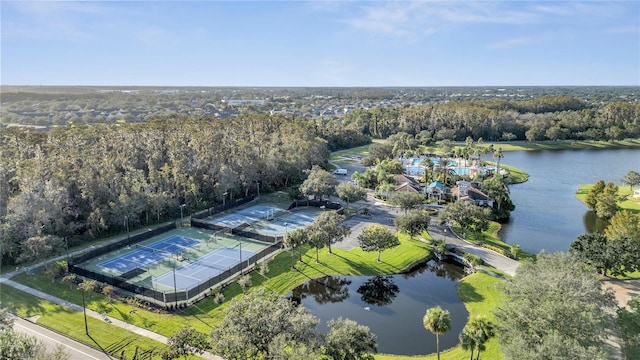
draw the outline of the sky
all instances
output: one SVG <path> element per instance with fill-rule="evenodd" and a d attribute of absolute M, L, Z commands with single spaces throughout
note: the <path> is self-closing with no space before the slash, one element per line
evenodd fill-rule
<path fill-rule="evenodd" d="M 640 1 L 328 1 L 2 1 L 0 5 L 1 26 L 0 49 L 0 85 L 211 86 L 367 87 L 372 86 L 509 86 L 640 85 Z"/>

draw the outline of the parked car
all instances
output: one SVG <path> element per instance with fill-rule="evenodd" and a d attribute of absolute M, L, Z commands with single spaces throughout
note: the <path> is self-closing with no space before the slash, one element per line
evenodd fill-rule
<path fill-rule="evenodd" d="M 338 175 L 347 175 L 348 172 L 347 169 L 341 168 L 337 169 L 333 172 L 333 174 Z"/>

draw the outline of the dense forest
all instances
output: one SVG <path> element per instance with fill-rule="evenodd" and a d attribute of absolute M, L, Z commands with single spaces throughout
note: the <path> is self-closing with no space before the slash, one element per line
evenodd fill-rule
<path fill-rule="evenodd" d="M 309 117 L 243 110 L 231 117 L 223 119 L 213 114 L 180 114 L 148 116 L 144 122 L 117 121 L 94 124 L 76 122 L 42 131 L 21 127 L 0 128 L 0 250 L 3 263 L 18 263 L 36 255 L 61 248 L 66 239 L 70 245 L 122 231 L 126 221 L 131 228 L 178 217 L 183 203 L 189 213 L 250 194 L 284 188 L 301 182 L 305 175 L 304 171 L 314 165 L 326 166 L 329 151 L 366 144 L 373 138 L 385 138 L 398 133 L 406 133 L 425 146 L 444 139 L 462 141 L 468 137 L 486 141 L 586 139 L 609 140 L 640 137 L 640 103 L 634 101 L 593 103 L 574 97 L 562 95 L 539 97 L 527 100 L 507 100 L 499 99 L 452 101 L 419 105 L 389 106 L 355 109 L 337 116 Z M 43 94 L 41 100 L 53 94 Z"/>
<path fill-rule="evenodd" d="M 377 138 L 385 138 L 397 132 L 404 132 L 420 136 L 425 142 L 443 140 L 463 141 L 468 137 L 475 139 L 482 138 L 489 141 L 501 141 L 522 140 L 533 141 L 556 140 L 615 140 L 640 137 L 640 102 L 615 102 L 594 106 L 573 97 L 560 96 L 558 97 L 542 97 L 525 101 L 488 100 L 484 101 L 464 101 L 405 108 L 377 108 L 369 110 L 356 110 L 345 115 L 343 126 Z"/>
<path fill-rule="evenodd" d="M 328 157 L 327 142 L 317 136 L 313 124 L 276 116 L 252 115 L 230 120 L 193 117 L 164 118 L 140 124 L 72 126 L 40 132 L 18 128 L 9 128 L 0 130 L 0 230 L 3 261 L 11 263 L 20 262 L 36 255 L 63 248 L 65 238 L 69 244 L 123 230 L 125 217 L 132 228 L 180 216 L 180 204 L 186 204 L 187 212 L 223 203 L 223 194 L 227 193 L 226 201 L 245 196 L 288 186 L 303 179 L 303 171 L 316 164 L 325 165 Z"/>

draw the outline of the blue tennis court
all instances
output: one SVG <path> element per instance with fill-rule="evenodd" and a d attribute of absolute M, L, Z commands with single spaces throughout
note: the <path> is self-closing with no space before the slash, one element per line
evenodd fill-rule
<path fill-rule="evenodd" d="M 250 207 L 221 217 L 207 220 L 209 223 L 230 228 L 234 228 L 246 223 L 250 224 L 274 215 L 283 210 L 275 206 L 263 205 L 255 205 Z"/>
<path fill-rule="evenodd" d="M 171 272 L 166 273 L 156 279 L 156 284 L 160 284 L 171 288 L 186 289 L 191 288 L 202 282 L 219 274 L 240 263 L 242 258 L 245 260 L 256 254 L 254 252 L 234 247 L 222 247 L 200 258 L 193 262 L 175 269 L 175 273 Z"/>
<path fill-rule="evenodd" d="M 191 238 L 175 235 L 148 245 L 136 245 L 137 249 L 133 251 L 101 263 L 98 265 L 104 268 L 118 271 L 122 273 L 128 272 L 136 268 L 142 268 L 171 256 L 197 244 L 201 241 Z"/>

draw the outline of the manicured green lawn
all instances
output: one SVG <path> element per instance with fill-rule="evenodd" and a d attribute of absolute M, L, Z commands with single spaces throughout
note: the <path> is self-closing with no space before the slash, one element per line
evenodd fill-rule
<path fill-rule="evenodd" d="M 333 248 L 333 254 L 329 254 L 326 248 L 319 250 L 319 263 L 315 263 L 316 249 L 304 248 L 303 255 L 303 263 L 297 262 L 297 270 L 291 270 L 291 253 L 287 251 L 281 252 L 269 264 L 269 271 L 263 276 L 257 271 L 251 272 L 252 288 L 262 286 L 281 294 L 286 294 L 293 288 L 311 279 L 327 275 L 370 275 L 396 273 L 406 270 L 431 255 L 429 246 L 419 240 L 409 240 L 407 235 L 400 234 L 401 246 L 382 252 L 381 262 L 376 262 L 376 252 L 365 252 L 358 248 L 347 251 Z M 93 294 L 87 301 L 87 307 L 166 336 L 171 336 L 187 323 L 205 334 L 222 319 L 229 300 L 242 293 L 238 285 L 234 284 L 223 289 L 226 301 L 220 305 L 215 304 L 211 298 L 207 298 L 177 314 L 161 314 L 136 308 L 135 314 L 131 314 L 132 307 L 122 302 L 116 301 L 110 303 L 106 297 L 100 294 Z M 43 306 L 39 300 L 32 297 L 29 301 L 14 298 L 6 300 L 12 303 L 22 303 L 30 312 L 20 310 L 25 316 L 35 313 L 34 308 L 40 314 L 50 327 L 61 332 L 70 333 L 72 337 L 83 339 L 83 331 L 82 314 L 71 312 L 55 305 Z M 482 313 L 484 308 L 490 309 L 496 306 L 492 303 L 497 296 L 491 283 L 499 281 L 487 275 L 476 274 L 464 279 L 460 286 L 460 293 L 469 308 L 470 313 L 477 314 Z M 21 274 L 13 279 L 80 305 L 82 303 L 81 293 L 65 284 L 53 283 L 42 272 L 34 275 Z M 105 336 L 107 332 L 114 335 L 114 331 L 96 330 L 94 338 L 102 344 L 111 344 L 119 341 Z M 463 358 L 464 352 L 455 349 L 448 352 L 445 359 Z M 489 344 L 486 356 L 497 351 L 497 344 Z M 114 327 L 92 319 L 89 325 L 102 326 Z M 61 313 L 75 320 L 72 322 L 59 318 Z M 75 331 L 69 331 L 67 327 L 70 322 Z"/>
<path fill-rule="evenodd" d="M 497 286 L 501 280 L 489 275 L 482 273 L 475 273 L 462 279 L 458 285 L 458 293 L 469 313 L 470 318 L 479 315 L 486 315 L 490 320 L 494 320 L 493 310 L 499 305 L 502 300 L 502 293 Z M 502 359 L 502 355 L 499 350 L 499 345 L 496 338 L 492 338 L 486 345 L 486 350 L 481 353 L 480 358 L 496 360 Z M 468 360 L 470 353 L 458 346 L 454 348 L 446 350 L 440 354 L 442 360 Z M 374 357 L 378 360 L 432 360 L 437 358 L 436 354 L 421 356 L 404 356 L 380 354 Z"/>
<path fill-rule="evenodd" d="M 166 345 L 139 335 L 97 319 L 87 317 L 87 323 L 90 337 L 86 335 L 83 314 L 38 298 L 8 286 L 0 286 L 0 299 L 2 306 L 23 317 L 39 316 L 37 323 L 44 326 L 65 334 L 81 342 L 93 347 L 100 348 L 119 357 L 123 351 L 128 358 L 132 358 L 135 352 L 136 347 L 139 347 L 139 353 L 155 350 L 156 354 L 166 349 Z M 161 359 L 158 354 L 153 359 Z"/>

